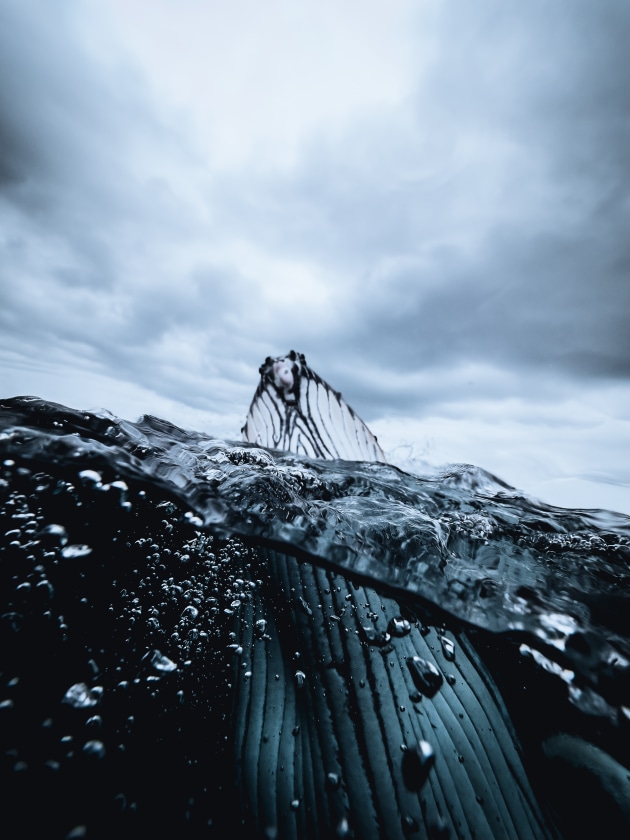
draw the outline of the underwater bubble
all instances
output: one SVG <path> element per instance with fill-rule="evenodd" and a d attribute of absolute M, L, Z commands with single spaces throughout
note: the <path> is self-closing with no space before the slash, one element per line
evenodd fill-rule
<path fill-rule="evenodd" d="M 103 758 L 106 752 L 104 744 L 98 740 L 89 740 L 84 745 L 82 749 L 83 753 L 91 757 L 99 759 Z"/>
<path fill-rule="evenodd" d="M 44 762 L 43 766 L 48 770 L 54 773 L 59 771 L 62 765 L 57 761 L 53 759 L 49 759 Z"/>
<path fill-rule="evenodd" d="M 79 472 L 79 478 L 81 478 L 83 482 L 87 483 L 91 483 L 95 485 L 102 485 L 102 478 L 101 474 L 96 471 L 87 469 Z"/>
<path fill-rule="evenodd" d="M 157 649 L 154 650 L 150 651 L 142 658 L 142 662 L 151 666 L 156 673 L 157 678 L 159 678 L 178 669 L 176 663 L 163 654 Z"/>
<path fill-rule="evenodd" d="M 567 669 L 553 661 L 537 650 L 523 643 L 519 648 L 519 652 L 526 657 L 530 657 L 542 668 L 550 673 L 554 674 L 559 677 L 567 684 L 571 685 L 575 677 L 574 671 Z"/>
<path fill-rule="evenodd" d="M 446 636 L 440 636 L 440 641 L 443 653 L 445 657 L 448 661 L 454 661 L 455 657 L 455 651 L 454 642 Z"/>
<path fill-rule="evenodd" d="M 113 798 L 114 803 L 117 811 L 121 812 L 125 810 L 127 802 L 125 795 L 122 793 L 117 793 Z"/>
<path fill-rule="evenodd" d="M 38 533 L 38 537 L 46 542 L 52 543 L 56 543 L 63 546 L 67 545 L 68 541 L 68 535 L 64 526 L 57 524 L 49 524 L 42 528 Z"/>
<path fill-rule="evenodd" d="M 298 689 L 299 688 L 303 687 L 306 679 L 306 676 L 304 672 L 300 670 L 295 672 L 295 678 Z"/>
<path fill-rule="evenodd" d="M 54 588 L 52 584 L 46 579 L 37 582 L 35 589 L 39 594 L 43 594 L 46 599 L 50 600 L 54 595 Z"/>
<path fill-rule="evenodd" d="M 98 705 L 101 701 L 103 693 L 103 686 L 96 686 L 89 688 L 86 683 L 81 682 L 73 685 L 68 689 L 61 702 L 66 703 L 76 708 L 88 708 Z"/>
<path fill-rule="evenodd" d="M 433 747 L 426 741 L 422 740 L 408 747 L 403 756 L 402 765 L 403 779 L 407 788 L 412 791 L 418 791 L 427 779 L 430 770 L 433 766 L 435 762 L 435 753 Z"/>
<path fill-rule="evenodd" d="M 61 553 L 64 558 L 69 559 L 81 557 L 91 554 L 93 550 L 89 545 L 83 544 L 73 544 L 71 545 L 67 545 L 62 549 Z"/>
<path fill-rule="evenodd" d="M 410 633 L 411 629 L 411 625 L 409 621 L 399 616 L 395 616 L 390 619 L 387 627 L 387 631 L 391 636 L 402 637 Z"/>
<path fill-rule="evenodd" d="M 95 728 L 100 728 L 102 725 L 102 719 L 100 715 L 93 715 L 86 721 L 86 725 Z"/>
<path fill-rule="evenodd" d="M 443 677 L 435 666 L 428 661 L 418 656 L 407 657 L 407 664 L 413 681 L 416 688 L 429 698 L 434 696 L 441 686 L 443 682 Z"/>
<path fill-rule="evenodd" d="M 185 608 L 181 614 L 181 618 L 185 619 L 194 620 L 199 616 L 199 610 L 195 607 L 190 605 Z"/>
<path fill-rule="evenodd" d="M 64 840 L 82 840 L 86 837 L 87 833 L 87 827 L 84 825 L 77 825 L 69 831 Z"/>
<path fill-rule="evenodd" d="M 299 799 L 295 799 L 291 801 L 291 808 L 294 812 L 295 811 L 299 808 L 300 804 L 300 800 Z"/>

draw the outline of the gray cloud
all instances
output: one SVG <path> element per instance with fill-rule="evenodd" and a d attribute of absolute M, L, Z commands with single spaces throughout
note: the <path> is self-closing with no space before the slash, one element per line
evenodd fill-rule
<path fill-rule="evenodd" d="M 223 208 L 229 226 L 238 217 L 251 237 L 272 249 L 320 262 L 323 269 L 340 267 L 355 278 L 356 292 L 324 356 L 334 356 L 337 380 L 348 384 L 359 365 L 403 368 L 408 371 L 477 361 L 554 378 L 564 373 L 577 383 L 583 378 L 629 377 L 630 341 L 626 318 L 630 307 L 630 264 L 627 148 L 630 138 L 627 38 L 629 14 L 625 3 L 581 4 L 571 10 L 535 2 L 514 12 L 499 13 L 497 4 L 475 4 L 463 9 L 447 5 L 438 27 L 443 49 L 416 90 L 413 119 L 395 109 L 376 114 L 351 127 L 341 144 L 323 136 L 306 148 L 299 167 L 288 174 L 271 174 L 241 190 L 234 180 L 224 185 Z M 409 392 L 386 397 L 412 410 Z M 383 390 L 373 385 L 372 411 L 385 395 Z M 515 374 L 509 387 L 518 394 L 520 376 Z"/>
<path fill-rule="evenodd" d="M 462 417 L 483 401 L 553 404 L 585 389 L 627 382 L 630 371 L 630 288 L 629 205 L 630 90 L 627 85 L 630 8 L 624 0 L 576 0 L 570 6 L 533 0 L 514 10 L 492 0 L 467 4 L 435 3 L 433 14 L 419 18 L 414 36 L 428 54 L 418 54 L 405 95 L 365 106 L 360 113 L 309 129 L 291 166 L 251 161 L 231 170 L 219 169 L 190 126 L 164 103 L 128 53 L 97 60 L 79 33 L 75 0 L 57 2 L 53 22 L 46 2 L 0 0 L 0 362 L 27 378 L 30 364 L 76 373 L 77 384 L 98 375 L 150 392 L 197 411 L 245 415 L 263 358 L 296 349 L 368 420 L 386 415 Z M 208 79 L 216 70 L 209 55 Z"/>

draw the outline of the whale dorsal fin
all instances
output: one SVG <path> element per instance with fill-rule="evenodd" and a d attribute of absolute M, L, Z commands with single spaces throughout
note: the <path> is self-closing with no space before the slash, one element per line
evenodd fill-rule
<path fill-rule="evenodd" d="M 274 358 L 268 357 L 260 368 L 261 378 L 250 407 L 242 433 L 245 441 L 269 448 L 284 450 L 314 458 L 386 462 L 386 458 L 375 436 L 342 397 L 307 365 L 304 355 L 291 351 L 287 356 Z"/>

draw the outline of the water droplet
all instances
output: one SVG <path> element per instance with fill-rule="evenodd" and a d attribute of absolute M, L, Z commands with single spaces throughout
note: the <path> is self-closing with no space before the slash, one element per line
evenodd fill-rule
<path fill-rule="evenodd" d="M 416 819 L 410 815 L 407 815 L 402 818 L 402 826 L 404 834 L 411 834 L 417 832 L 419 828 L 419 825 Z"/>
<path fill-rule="evenodd" d="M 342 840 L 350 836 L 350 829 L 348 821 L 344 816 L 337 825 L 336 830 L 336 835 Z"/>
<path fill-rule="evenodd" d="M 363 641 L 370 645 L 378 647 L 385 647 L 391 640 L 391 635 L 387 632 L 378 630 L 372 625 L 361 626 L 361 634 Z"/>
<path fill-rule="evenodd" d="M 419 790 L 426 780 L 429 772 L 435 761 L 435 753 L 432 746 L 426 741 L 422 740 L 409 747 L 403 756 L 402 763 L 403 778 L 406 786 L 410 791 L 415 791 Z"/>
<path fill-rule="evenodd" d="M 333 772 L 329 772 L 326 777 L 326 783 L 327 787 L 331 790 L 337 790 L 340 785 L 340 778 L 338 774 Z"/>
<path fill-rule="evenodd" d="M 402 637 L 410 633 L 411 629 L 411 625 L 409 621 L 399 616 L 395 616 L 390 619 L 387 627 L 387 631 L 391 636 Z"/>
<path fill-rule="evenodd" d="M 429 698 L 434 696 L 441 686 L 443 682 L 443 677 L 435 666 L 428 661 L 418 656 L 407 657 L 407 664 L 413 681 L 416 688 Z"/>
<path fill-rule="evenodd" d="M 86 708 L 94 706 L 101 702 L 103 691 L 103 686 L 96 686 L 89 688 L 86 683 L 76 683 L 68 689 L 62 700 L 63 703 L 67 703 L 75 708 Z"/>
<path fill-rule="evenodd" d="M 309 605 L 302 596 L 300 596 L 299 601 L 303 610 L 307 615 L 312 616 L 313 614 L 311 607 Z"/>
<path fill-rule="evenodd" d="M 443 653 L 445 657 L 448 661 L 453 661 L 455 658 L 455 651 L 454 642 L 446 636 L 440 636 L 440 641 Z"/>

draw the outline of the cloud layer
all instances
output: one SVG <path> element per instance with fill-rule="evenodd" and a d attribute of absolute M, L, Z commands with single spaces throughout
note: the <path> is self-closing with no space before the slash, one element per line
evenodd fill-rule
<path fill-rule="evenodd" d="M 396 0 L 385 14 L 381 3 L 288 3 L 214 2 L 57 3 L 54 22 L 43 0 L 0 0 L 0 352 L 5 394 L 32 392 L 76 406 L 100 404 L 126 416 L 161 412 L 182 425 L 207 421 L 218 433 L 238 432 L 264 357 L 299 349 L 369 422 L 405 423 L 409 434 L 453 422 L 470 435 L 477 417 L 522 435 L 522 423 L 535 426 L 547 447 L 548 429 L 571 428 L 577 413 L 620 421 L 612 437 L 619 446 L 628 432 L 630 353 L 629 141 L 628 36 L 630 9 L 624 0 L 576 1 L 570 7 L 536 0 L 511 10 L 495 0 L 466 4 Z M 575 445 L 561 474 L 593 471 Z M 604 438 L 585 436 L 585 448 L 607 450 L 611 428 L 596 421 Z"/>

